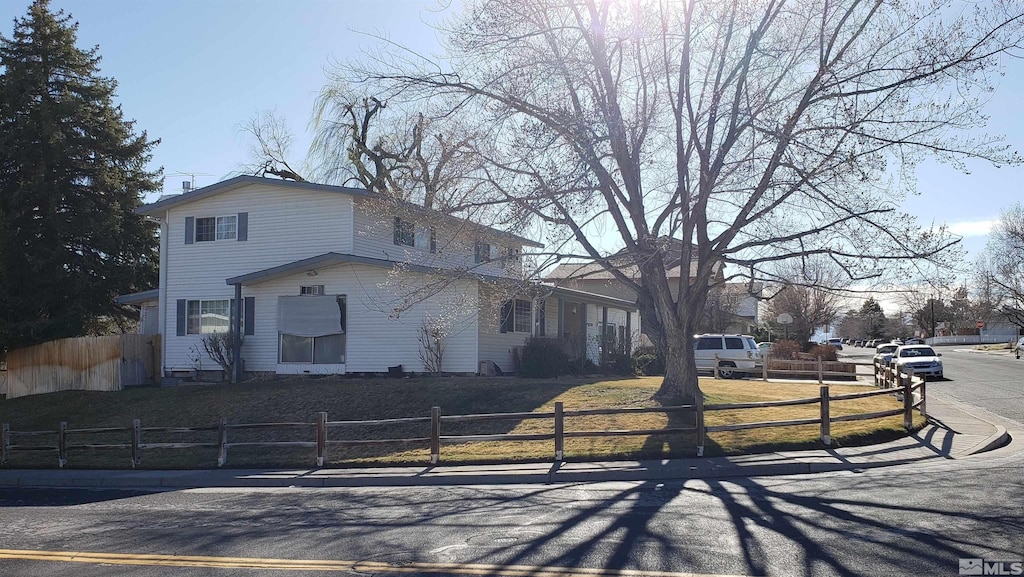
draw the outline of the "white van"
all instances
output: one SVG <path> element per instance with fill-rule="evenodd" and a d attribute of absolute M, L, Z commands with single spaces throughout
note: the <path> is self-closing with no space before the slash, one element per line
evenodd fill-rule
<path fill-rule="evenodd" d="M 759 366 L 762 361 L 762 357 L 754 337 L 747 335 L 704 334 L 694 336 L 694 345 L 696 365 L 699 370 L 713 370 L 716 354 L 719 359 L 719 373 L 722 378 L 737 378 L 750 373 L 743 373 L 731 370 L 730 368 L 753 369 Z"/>

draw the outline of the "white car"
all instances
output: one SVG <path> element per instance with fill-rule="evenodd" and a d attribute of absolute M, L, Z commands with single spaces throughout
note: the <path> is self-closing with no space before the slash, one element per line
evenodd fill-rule
<path fill-rule="evenodd" d="M 936 353 L 932 347 L 927 345 L 905 345 L 897 348 L 893 353 L 891 364 L 900 373 L 906 372 L 908 367 L 913 369 L 915 375 L 943 379 L 943 366 L 940 354 Z"/>
<path fill-rule="evenodd" d="M 874 363 L 883 365 L 888 365 L 890 362 L 894 352 L 900 345 L 893 343 L 886 343 L 877 346 L 873 358 Z"/>
<path fill-rule="evenodd" d="M 703 334 L 694 336 L 694 348 L 697 370 L 713 370 L 716 354 L 719 359 L 719 375 L 723 378 L 737 378 L 745 374 L 731 369 L 753 369 L 759 366 L 762 361 L 761 353 L 753 336 L 747 335 Z"/>
<path fill-rule="evenodd" d="M 1024 337 L 1021 337 L 1016 343 L 1013 347 L 1013 350 L 1017 359 L 1020 359 L 1023 351 L 1024 353 Z"/>

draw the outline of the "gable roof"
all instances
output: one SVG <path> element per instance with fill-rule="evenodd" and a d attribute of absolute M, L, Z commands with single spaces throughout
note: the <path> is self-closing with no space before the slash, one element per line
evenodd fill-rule
<path fill-rule="evenodd" d="M 385 198 L 365 189 L 332 185 L 267 178 L 246 175 L 242 175 L 207 186 L 141 206 L 134 211 L 139 215 L 158 216 L 166 210 L 254 184 L 270 185 L 282 188 L 349 195 L 357 197 L 380 199 Z M 405 210 L 423 213 L 430 213 L 474 228 L 485 234 L 490 234 L 515 240 L 526 246 L 543 248 L 543 244 L 508 232 L 438 211 L 434 211 L 412 203 L 401 201 L 396 201 Z"/>
<path fill-rule="evenodd" d="M 277 266 L 226 279 L 226 285 L 240 284 L 247 286 L 289 276 L 301 271 L 312 271 L 348 263 L 391 268 L 397 265 L 406 270 L 416 272 L 446 274 L 452 272 L 446 269 L 424 265 L 409 264 L 343 253 L 329 252 Z M 523 287 L 525 292 L 536 294 L 545 293 L 555 296 L 579 299 L 633 311 L 637 310 L 636 304 L 630 301 L 598 294 L 533 282 Z M 512 279 L 481 274 L 467 273 L 468 278 L 496 283 L 517 282 Z"/>
<path fill-rule="evenodd" d="M 362 264 L 390 268 L 400 265 L 405 269 L 417 272 L 436 272 L 443 269 L 421 265 L 410 264 L 354 255 L 345 253 L 329 252 L 323 254 L 246 274 L 226 279 L 226 284 L 230 285 L 239 284 L 246 286 L 288 276 L 300 271 L 313 271 L 347 263 Z"/>

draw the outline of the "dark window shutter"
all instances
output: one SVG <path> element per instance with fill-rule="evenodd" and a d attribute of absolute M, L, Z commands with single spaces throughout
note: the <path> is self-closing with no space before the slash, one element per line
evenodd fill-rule
<path fill-rule="evenodd" d="M 185 244 L 193 244 L 194 240 L 194 235 L 195 221 L 194 217 L 185 217 Z"/>
<path fill-rule="evenodd" d="M 255 310 L 254 301 L 254 297 L 244 297 L 244 335 L 254 335 L 254 314 Z"/>
<path fill-rule="evenodd" d="M 502 305 L 501 310 L 500 329 L 500 333 L 509 333 L 513 332 L 513 301 L 508 301 Z"/>
<path fill-rule="evenodd" d="M 237 233 L 236 235 L 237 241 L 247 241 L 248 216 L 248 212 L 241 212 L 237 214 Z"/>
<path fill-rule="evenodd" d="M 536 335 L 542 337 L 546 336 L 546 301 L 542 299 L 538 301 L 537 312 L 537 328 Z"/>
<path fill-rule="evenodd" d="M 187 324 L 187 313 L 186 315 L 187 301 L 184 299 L 178 299 L 177 301 L 176 332 L 177 336 L 183 336 L 186 334 Z"/>

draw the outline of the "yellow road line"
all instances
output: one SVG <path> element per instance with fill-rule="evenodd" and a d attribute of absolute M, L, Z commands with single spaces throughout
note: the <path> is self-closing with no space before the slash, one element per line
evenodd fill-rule
<path fill-rule="evenodd" d="M 711 575 L 682 572 L 671 572 L 509 565 L 434 563 L 415 563 L 394 564 L 372 561 L 315 560 L 146 554 L 0 549 L 0 559 L 144 566 L 233 568 L 269 569 L 294 571 L 369 572 L 392 573 L 442 573 L 456 575 L 495 575 L 505 577 L 731 577 L 723 575 Z"/>

